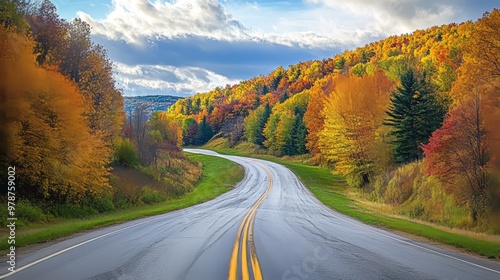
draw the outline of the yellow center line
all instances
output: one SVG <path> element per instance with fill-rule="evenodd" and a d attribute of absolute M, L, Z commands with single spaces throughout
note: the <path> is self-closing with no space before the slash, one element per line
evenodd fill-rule
<path fill-rule="evenodd" d="M 271 189 L 273 179 L 271 171 L 263 164 L 257 163 L 265 169 L 269 176 L 269 179 L 266 191 L 260 197 L 245 216 L 239 227 L 233 248 L 230 262 L 228 280 L 237 280 L 238 265 L 238 261 L 240 242 L 241 242 L 241 263 L 242 279 L 246 280 L 250 279 L 247 249 L 248 244 L 250 244 L 250 250 L 251 268 L 254 280 L 263 280 L 262 275 L 255 249 L 255 246 L 253 238 L 253 229 L 254 219 L 257 209 L 269 193 Z M 243 234 L 243 239 L 241 240 L 240 239 Z"/>

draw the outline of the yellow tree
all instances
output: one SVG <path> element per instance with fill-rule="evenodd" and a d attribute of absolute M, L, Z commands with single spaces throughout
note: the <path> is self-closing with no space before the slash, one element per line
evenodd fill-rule
<path fill-rule="evenodd" d="M 323 161 L 321 155 L 322 155 L 319 146 L 319 132 L 323 130 L 324 126 L 324 116 L 322 113 L 324 106 L 326 96 L 332 92 L 334 87 L 333 76 L 329 76 L 325 78 L 317 81 L 311 89 L 311 98 L 304 116 L 304 121 L 306 125 L 308 133 L 306 137 L 306 148 L 312 156 L 312 160 L 317 163 L 321 163 Z"/>
<path fill-rule="evenodd" d="M 324 157 L 334 165 L 335 172 L 346 176 L 350 184 L 361 187 L 370 182 L 372 176 L 387 165 L 389 158 L 387 145 L 384 140 L 382 126 L 384 115 L 389 99 L 391 83 L 382 72 L 377 72 L 373 75 L 360 77 L 353 76 L 339 77 L 335 82 L 335 89 L 326 99 L 325 106 L 322 112 L 325 119 L 324 129 L 319 134 L 319 147 Z"/>
<path fill-rule="evenodd" d="M 35 58 L 32 52 L 34 43 L 21 35 L 0 32 L 0 42 L 12 56 L 0 59 L 0 67 L 3 73 L 0 77 L 0 86 L 3 90 L 2 97 L 15 111 L 7 111 L 8 119 L 7 131 L 8 137 L 6 161 L 16 165 L 20 177 L 25 187 L 20 190 L 23 194 L 63 202 L 76 202 L 87 196 L 99 195 L 111 187 L 108 183 L 109 173 L 107 169 L 110 151 L 97 134 L 91 134 L 84 116 L 84 99 L 74 84 L 59 73 L 38 67 L 35 63 Z"/>

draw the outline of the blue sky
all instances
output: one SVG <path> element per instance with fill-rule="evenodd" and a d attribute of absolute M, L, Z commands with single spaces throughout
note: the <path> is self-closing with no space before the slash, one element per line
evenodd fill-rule
<path fill-rule="evenodd" d="M 286 67 L 301 61 L 331 57 L 335 54 L 393 35 L 407 33 L 435 25 L 479 19 L 484 12 L 499 6 L 497 1 L 454 0 L 334 0 L 272 1 L 210 0 L 100 0 L 95 1 L 73 0 L 53 0 L 61 17 L 69 20 L 78 17 L 91 24 L 93 40 L 104 46 L 115 66 L 115 78 L 126 96 L 158 94 L 185 96 L 208 91 L 218 86 L 237 83 L 261 74 L 265 75 L 280 65 Z"/>

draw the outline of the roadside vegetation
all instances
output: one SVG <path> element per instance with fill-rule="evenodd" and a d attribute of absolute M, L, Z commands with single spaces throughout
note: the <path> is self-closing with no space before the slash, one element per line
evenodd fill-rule
<path fill-rule="evenodd" d="M 129 201 L 121 206 L 108 209 L 98 206 L 104 203 L 95 203 L 85 208 L 63 206 L 55 206 L 51 208 L 43 208 L 33 203 L 26 201 L 21 201 L 16 210 L 16 214 L 20 223 L 16 238 L 16 247 L 49 241 L 75 233 L 123 222 L 148 216 L 160 214 L 184 208 L 210 200 L 233 188 L 237 183 L 243 179 L 244 172 L 240 166 L 228 160 L 216 157 L 194 154 L 187 154 L 189 160 L 198 163 L 203 166 L 203 174 L 198 182 L 194 186 L 190 192 L 180 196 L 175 196 L 163 194 L 151 187 L 144 187 L 137 195 L 133 202 Z M 0 238 L 6 239 L 8 232 L 2 227 Z M 4 250 L 9 245 L 5 242 L 0 244 L 0 249 Z M 4 216 L 1 221 L 6 221 Z"/>
<path fill-rule="evenodd" d="M 421 236 L 433 241 L 454 246 L 490 258 L 500 259 L 500 239 L 498 235 L 491 235 L 453 230 L 448 227 L 441 227 L 412 219 L 405 215 L 406 210 L 387 204 L 371 203 L 356 189 L 349 186 L 343 176 L 332 174 L 328 168 L 313 165 L 309 163 L 310 157 L 299 156 L 287 157 L 277 157 L 265 154 L 257 146 L 246 144 L 241 144 L 229 149 L 228 142 L 218 138 L 203 147 L 224 154 L 255 157 L 275 162 L 284 165 L 295 173 L 309 190 L 325 205 L 341 213 L 352 217 L 365 223 L 418 236 Z M 466 213 L 466 209 L 456 209 L 452 211 L 462 211 Z M 380 205 L 386 206 L 383 210 Z"/>

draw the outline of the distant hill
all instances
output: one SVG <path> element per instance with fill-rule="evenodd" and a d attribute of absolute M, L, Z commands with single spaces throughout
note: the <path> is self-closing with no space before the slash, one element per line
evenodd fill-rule
<path fill-rule="evenodd" d="M 161 110 L 161 111 L 165 111 L 178 100 L 183 98 L 174 96 L 160 95 L 153 95 L 151 96 L 124 96 L 124 109 L 127 115 L 127 116 L 131 115 L 134 109 L 139 105 L 143 104 L 146 108 L 148 119 L 153 112 Z"/>

